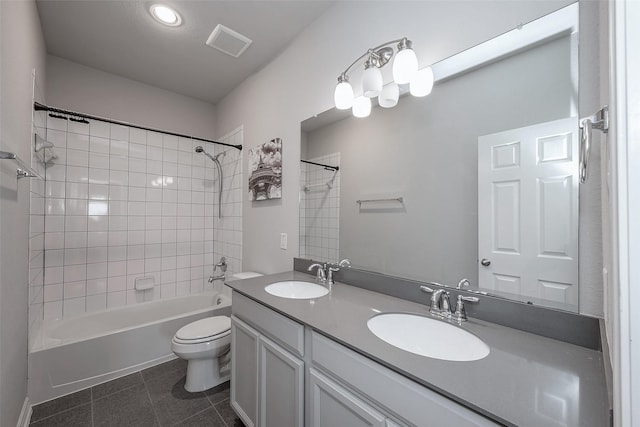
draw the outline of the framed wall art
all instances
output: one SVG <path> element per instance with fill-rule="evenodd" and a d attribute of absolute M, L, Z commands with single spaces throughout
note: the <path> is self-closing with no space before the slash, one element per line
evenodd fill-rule
<path fill-rule="evenodd" d="M 249 201 L 255 201 L 277 199 L 282 198 L 282 142 L 281 138 L 275 138 L 249 150 L 248 159 L 248 177 Z"/>

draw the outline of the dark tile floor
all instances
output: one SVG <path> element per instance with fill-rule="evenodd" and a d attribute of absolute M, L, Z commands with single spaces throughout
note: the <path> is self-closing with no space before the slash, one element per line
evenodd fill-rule
<path fill-rule="evenodd" d="M 190 393 L 184 390 L 186 370 L 186 361 L 179 359 L 175 360 L 102 384 L 33 407 L 31 425 L 35 427 L 106 427 L 110 426 L 117 427 L 129 426 L 134 427 L 158 426 L 203 427 L 244 427 L 231 408 L 229 402 L 229 382 L 225 383 L 204 392 Z"/>

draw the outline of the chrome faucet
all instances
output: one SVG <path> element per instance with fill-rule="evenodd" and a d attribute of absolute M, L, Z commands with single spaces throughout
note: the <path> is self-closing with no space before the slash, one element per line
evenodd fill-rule
<path fill-rule="evenodd" d="M 449 292 L 443 289 L 433 289 L 426 286 L 421 286 L 420 289 L 424 292 L 428 292 L 432 294 L 431 296 L 430 313 L 443 317 L 449 318 L 452 315 L 450 301 L 450 296 Z"/>
<path fill-rule="evenodd" d="M 316 275 L 317 281 L 321 283 L 321 284 L 325 284 L 327 280 L 326 281 L 326 277 L 325 270 L 326 264 L 324 265 L 317 263 L 315 263 L 308 267 L 308 272 L 312 272 L 314 268 L 317 268 Z"/>
<path fill-rule="evenodd" d="M 469 297 L 461 295 L 461 294 L 457 296 L 457 301 L 455 309 L 451 311 L 450 293 L 444 289 L 433 289 L 426 286 L 420 286 L 420 291 L 431 293 L 431 304 L 429 310 L 431 314 L 448 319 L 452 319 L 458 322 L 462 322 L 467 320 L 466 311 L 464 305 L 464 301 L 478 303 L 480 298 L 474 297 Z"/>
<path fill-rule="evenodd" d="M 340 271 L 340 268 L 350 268 L 351 264 L 349 259 L 344 259 L 337 263 L 325 263 L 323 264 L 315 263 L 308 267 L 308 271 L 311 272 L 315 268 L 317 268 L 316 277 L 318 281 L 323 284 L 332 285 L 335 283 L 333 277 L 333 273 Z"/>

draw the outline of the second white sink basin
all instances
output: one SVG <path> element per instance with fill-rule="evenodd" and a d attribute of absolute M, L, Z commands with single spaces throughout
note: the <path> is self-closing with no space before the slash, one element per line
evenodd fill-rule
<path fill-rule="evenodd" d="M 474 335 L 458 327 L 448 323 L 423 316 L 403 313 L 388 313 L 372 317 L 366 324 L 374 335 L 393 346 L 412 353 L 437 359 L 453 361 L 470 361 L 482 359 L 489 354 L 490 349 L 484 342 Z"/>
<path fill-rule="evenodd" d="M 265 291 L 272 295 L 284 298 L 295 299 L 309 299 L 321 297 L 329 293 L 327 288 L 323 286 L 309 282 L 295 281 L 284 281 L 282 282 L 276 282 L 265 287 Z"/>

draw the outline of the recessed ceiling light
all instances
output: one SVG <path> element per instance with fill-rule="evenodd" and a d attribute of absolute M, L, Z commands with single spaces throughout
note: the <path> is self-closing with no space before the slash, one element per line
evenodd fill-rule
<path fill-rule="evenodd" d="M 156 20 L 165 25 L 172 26 L 178 26 L 181 24 L 182 20 L 180 16 L 176 11 L 169 7 L 161 4 L 153 4 L 150 8 L 150 13 Z"/>

